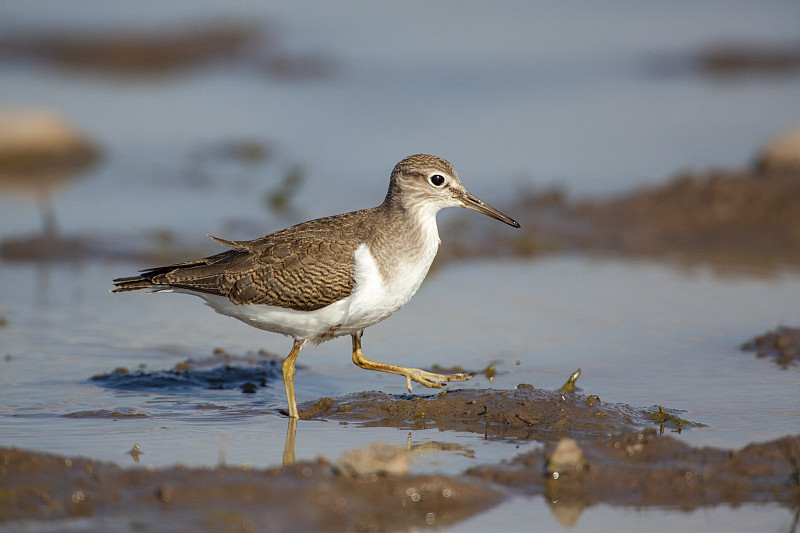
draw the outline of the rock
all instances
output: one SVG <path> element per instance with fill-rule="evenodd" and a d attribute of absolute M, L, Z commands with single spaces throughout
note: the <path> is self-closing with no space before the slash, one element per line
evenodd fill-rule
<path fill-rule="evenodd" d="M 759 171 L 766 173 L 800 173 L 800 124 L 794 127 L 781 133 L 769 141 L 759 154 L 757 159 L 756 166 Z"/>
<path fill-rule="evenodd" d="M 339 466 L 345 474 L 352 477 L 366 479 L 374 479 L 378 476 L 406 476 L 410 470 L 411 462 L 408 453 L 404 448 L 380 442 L 375 442 L 365 447 L 347 452 L 339 458 Z"/>

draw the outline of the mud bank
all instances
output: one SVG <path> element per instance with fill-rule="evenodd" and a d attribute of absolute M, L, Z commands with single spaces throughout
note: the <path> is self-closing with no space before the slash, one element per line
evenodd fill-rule
<path fill-rule="evenodd" d="M 446 258 L 496 255 L 505 256 L 523 256 L 552 252 L 575 251 L 643 257 L 736 266 L 776 267 L 787 264 L 795 266 L 800 264 L 800 177 L 795 173 L 758 173 L 734 170 L 716 170 L 703 173 L 689 172 L 681 174 L 663 184 L 607 198 L 575 199 L 561 190 L 531 191 L 520 195 L 519 200 L 502 208 L 518 217 L 523 230 L 513 235 L 503 234 L 490 228 L 478 236 L 470 226 L 454 225 L 442 251 Z"/>
<path fill-rule="evenodd" d="M 797 364 L 800 359 L 800 328 L 781 326 L 776 329 L 769 331 L 752 339 L 741 346 L 741 350 L 755 352 L 758 358 L 766 358 L 776 363 L 780 368 L 785 369 Z"/>
<path fill-rule="evenodd" d="M 663 506 L 690 510 L 700 507 L 724 504 L 737 505 L 748 502 L 776 502 L 793 508 L 800 504 L 800 436 L 789 436 L 770 442 L 751 445 L 735 451 L 712 448 L 693 448 L 681 441 L 668 436 L 658 436 L 654 429 L 642 432 L 623 434 L 592 442 L 580 443 L 585 463 L 554 475 L 545 475 L 554 445 L 519 456 L 508 464 L 483 466 L 470 469 L 467 473 L 513 489 L 532 494 L 542 494 L 552 501 L 581 508 L 598 503 L 635 506 Z"/>
<path fill-rule="evenodd" d="M 522 455 L 509 462 L 471 468 L 465 473 L 471 477 L 478 477 L 516 492 L 544 495 L 548 500 L 576 509 L 597 503 L 617 505 L 678 507 L 685 510 L 722 504 L 736 505 L 748 502 L 777 502 L 792 507 L 800 505 L 800 436 L 796 435 L 761 444 L 754 444 L 735 451 L 712 448 L 694 448 L 668 434 L 702 426 L 659 406 L 644 410 L 623 404 L 606 404 L 597 397 L 535 389 L 523 384 L 512 390 L 460 390 L 427 397 L 397 397 L 375 392 L 364 392 L 337 399 L 325 398 L 301 411 L 302 416 L 362 424 L 414 429 L 430 429 L 468 431 L 484 435 L 488 439 L 515 440 L 532 439 L 544 443 L 543 447 Z M 574 439 L 579 459 L 570 459 L 554 470 L 554 450 L 560 442 Z"/>
<path fill-rule="evenodd" d="M 326 459 L 263 470 L 221 466 L 209 469 L 173 467 L 165 469 L 125 468 L 84 458 L 72 458 L 0 447 L 0 523 L 20 527 L 28 521 L 47 521 L 68 528 L 90 518 L 92 527 L 113 524 L 115 529 L 135 528 L 152 531 L 183 529 L 256 530 L 391 530 L 428 526 L 449 526 L 482 512 L 516 494 L 545 497 L 556 515 L 573 524 L 584 508 L 599 503 L 640 507 L 655 506 L 681 510 L 769 501 L 795 509 L 800 503 L 800 436 L 787 437 L 734 451 L 711 448 L 692 448 L 670 436 L 659 436 L 654 429 L 580 441 L 583 462 L 547 474 L 554 444 L 522 455 L 509 462 L 472 468 L 460 476 L 426 475 L 353 477 Z"/>
<path fill-rule="evenodd" d="M 327 78 L 335 69 L 332 57 L 320 53 L 301 55 L 291 53 L 285 50 L 274 24 L 263 21 L 212 22 L 165 28 L 136 28 L 120 31 L 73 31 L 33 28 L 23 32 L 12 32 L 0 39 L 0 61 L 14 61 L 59 67 L 68 71 L 89 72 L 118 76 L 163 76 L 197 68 L 225 65 L 236 65 L 275 79 L 298 81 Z"/>
<path fill-rule="evenodd" d="M 370 482 L 354 480 L 324 460 L 268 470 L 252 470 L 228 467 L 205 469 L 171 468 L 152 471 L 143 468 L 127 469 L 85 458 L 73 458 L 4 448 L 0 448 L 0 523 L 15 524 L 30 520 L 48 520 L 69 526 L 71 520 L 91 517 L 95 526 L 105 523 L 114 530 L 136 529 L 150 531 L 199 530 L 250 531 L 304 530 L 308 531 L 393 530 L 430 525 L 446 526 L 485 510 L 500 501 L 501 492 L 480 479 L 432 476 L 382 477 Z"/>
<path fill-rule="evenodd" d="M 585 507 L 598 504 L 679 509 L 770 502 L 794 508 L 800 505 L 800 436 L 791 436 L 734 450 L 692 447 L 670 435 L 703 425 L 682 419 L 677 412 L 657 406 L 645 409 L 603 402 L 598 396 L 538 389 L 522 383 L 512 390 L 466 389 L 425 396 L 364 392 L 302 404 L 300 426 L 333 422 L 365 426 L 466 431 L 513 446 L 522 440 L 542 442 L 539 446 L 510 460 L 472 467 L 458 475 L 407 474 L 412 449 L 384 445 L 369 457 L 369 448 L 344 454 L 339 460 L 321 457 L 314 461 L 294 462 L 296 422 L 289 419 L 283 466 L 264 469 L 221 465 L 211 468 L 123 468 L 111 463 L 0 447 L 0 524 L 23 528 L 32 521 L 46 521 L 63 529 L 132 528 L 153 531 L 184 529 L 248 530 L 395 530 L 456 524 L 515 496 L 544 497 L 559 520 L 573 524 Z M 220 350 L 207 359 L 185 361 L 175 368 L 194 387 L 208 387 L 208 383 L 195 383 L 191 375 L 205 376 L 211 368 L 231 369 L 231 364 L 258 369 L 272 356 L 260 353 L 237 358 Z M 225 370 L 214 385 L 232 388 L 253 377 Z M 153 375 L 120 370 L 104 377 L 133 380 L 127 385 L 149 383 Z"/>
<path fill-rule="evenodd" d="M 585 396 L 538 389 L 526 384 L 520 384 L 514 390 L 466 389 L 441 393 L 435 396 L 390 395 L 378 392 L 362 392 L 337 399 L 323 398 L 312 405 L 306 404 L 300 408 L 301 418 L 333 420 L 358 423 L 365 426 L 395 427 L 405 429 L 430 429 L 467 431 L 495 439 L 530 439 L 547 442 L 567 436 L 601 436 L 656 424 L 662 431 L 666 428 L 678 431 L 699 424 L 683 420 L 676 414 L 657 407 L 650 409 L 638 409 L 628 405 L 603 403 L 596 395 Z"/>

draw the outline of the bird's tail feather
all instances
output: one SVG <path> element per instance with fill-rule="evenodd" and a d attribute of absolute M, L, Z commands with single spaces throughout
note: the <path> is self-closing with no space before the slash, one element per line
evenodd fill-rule
<path fill-rule="evenodd" d="M 154 288 L 157 286 L 147 279 L 141 276 L 136 276 L 132 277 L 127 277 L 114 279 L 113 281 L 115 288 L 109 292 L 115 293 L 133 291 L 143 289 Z"/>

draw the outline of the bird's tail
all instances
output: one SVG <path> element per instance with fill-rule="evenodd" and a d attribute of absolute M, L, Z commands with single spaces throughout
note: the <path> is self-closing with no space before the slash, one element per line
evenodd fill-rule
<path fill-rule="evenodd" d="M 133 291 L 143 289 L 155 288 L 158 286 L 143 276 L 134 276 L 132 277 L 126 277 L 114 279 L 113 281 L 115 288 L 109 292 L 115 293 Z"/>

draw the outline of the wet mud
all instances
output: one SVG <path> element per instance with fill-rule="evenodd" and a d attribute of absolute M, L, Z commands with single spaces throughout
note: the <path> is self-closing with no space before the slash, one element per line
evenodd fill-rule
<path fill-rule="evenodd" d="M 782 369 L 786 369 L 800 362 L 800 328 L 781 326 L 776 329 L 765 333 L 756 337 L 745 343 L 740 348 L 744 351 L 748 351 L 755 352 L 757 357 L 771 360 Z"/>
<path fill-rule="evenodd" d="M 412 430 L 437 428 L 442 431 L 453 430 L 475 433 L 491 439 L 552 441 L 568 436 L 596 437 L 657 424 L 662 432 L 666 429 L 678 431 L 701 424 L 682 420 L 676 412 L 667 412 L 663 408 L 641 409 L 626 405 L 602 402 L 596 395 L 571 394 L 538 389 L 526 384 L 520 384 L 514 390 L 466 389 L 444 392 L 434 396 L 392 395 L 379 392 L 362 392 L 335 399 L 323 398 L 312 404 L 307 403 L 300 406 L 300 419 L 320 419 L 342 421 L 368 426 L 393 427 Z"/>
<path fill-rule="evenodd" d="M 241 467 L 189 468 L 125 468 L 84 458 L 73 458 L 0 447 L 0 523 L 19 526 L 27 520 L 46 520 L 65 525 L 70 519 L 91 517 L 93 524 L 109 523 L 147 530 L 198 529 L 254 530 L 389 530 L 452 525 L 484 511 L 513 496 L 544 497 L 557 518 L 564 524 L 574 523 L 586 507 L 600 503 L 629 506 L 656 506 L 689 510 L 699 507 L 769 501 L 793 508 L 800 506 L 800 435 L 732 450 L 692 447 L 663 432 L 663 408 L 639 409 L 627 405 L 606 404 L 593 396 L 538 390 L 522 384 L 514 390 L 460 390 L 427 397 L 394 396 L 378 393 L 361 393 L 303 405 L 301 425 L 323 420 L 414 429 L 436 427 L 442 430 L 472 431 L 487 438 L 511 441 L 534 439 L 544 445 L 507 461 L 473 467 L 459 475 L 408 475 L 408 456 L 415 451 L 377 444 L 342 456 L 338 461 L 322 458 L 312 462 L 293 463 L 295 422 L 289 419 L 284 466 L 264 470 Z M 687 425 L 675 424 L 673 432 Z"/>
<path fill-rule="evenodd" d="M 126 468 L 85 458 L 75 458 L 0 447 L 0 523 L 17 527 L 32 519 L 66 526 L 74 519 L 91 518 L 92 523 L 156 531 L 181 529 L 260 530 L 393 530 L 457 524 L 514 496 L 543 497 L 558 520 L 567 525 L 575 522 L 586 507 L 600 503 L 625 506 L 657 506 L 690 510 L 698 507 L 768 502 L 800 508 L 800 436 L 792 436 L 735 450 L 691 447 L 673 436 L 703 424 L 682 418 L 679 412 L 658 406 L 643 408 L 603 401 L 598 396 L 569 392 L 580 373 L 575 371 L 562 389 L 550 391 L 522 383 L 512 390 L 464 389 L 423 396 L 364 392 L 301 404 L 301 422 L 289 419 L 282 466 L 264 469 L 220 465 L 212 468 Z M 535 441 L 542 445 L 500 463 L 475 466 L 457 475 L 409 475 L 412 456 L 427 447 L 459 447 L 445 442 L 409 443 L 406 448 L 377 443 L 331 458 L 294 462 L 297 426 L 330 421 L 355 425 L 468 432 L 513 446 L 521 441 Z M 236 355 L 217 348 L 209 357 L 185 360 L 166 372 L 120 369 L 90 378 L 100 387 L 189 389 L 198 388 L 240 388 L 265 373 L 280 380 L 276 357 L 264 352 Z M 64 416 L 78 418 L 122 418 L 147 416 L 131 410 L 78 411 Z M 129 452 L 136 461 L 139 451 L 136 446 Z"/>
<path fill-rule="evenodd" d="M 800 506 L 800 435 L 790 436 L 764 443 L 750 445 L 738 450 L 725 450 L 714 448 L 694 448 L 671 436 L 660 436 L 653 430 L 616 435 L 596 441 L 583 441 L 580 446 L 585 462 L 548 474 L 548 464 L 553 454 L 553 444 L 520 456 L 506 464 L 481 466 L 470 469 L 467 473 L 530 494 L 541 494 L 564 505 L 583 507 L 598 503 L 633 506 L 663 506 L 690 510 L 700 507 L 724 504 L 736 505 L 755 502 L 775 502 L 794 508 Z"/>
<path fill-rule="evenodd" d="M 138 391 L 162 391 L 179 392 L 200 389 L 212 389 L 223 390 L 238 389 L 247 394 L 255 393 L 260 388 L 269 386 L 277 380 L 282 383 L 281 359 L 276 355 L 263 350 L 242 355 L 230 353 L 221 348 L 216 348 L 210 356 L 199 358 L 189 358 L 176 364 L 173 368 L 165 370 L 147 370 L 144 366 L 135 370 L 119 367 L 110 372 L 96 374 L 89 379 L 99 386 L 112 389 Z M 304 368 L 301 364 L 296 368 Z"/>
<path fill-rule="evenodd" d="M 267 470 L 226 467 L 199 469 L 178 467 L 156 470 L 141 468 L 123 469 L 115 465 L 91 460 L 0 448 L 0 524 L 19 524 L 26 520 L 48 520 L 67 524 L 70 519 L 91 517 L 96 525 L 104 523 L 112 530 L 175 531 L 286 531 L 400 530 L 415 527 L 450 525 L 483 511 L 500 501 L 502 492 L 479 478 L 433 476 L 382 476 L 366 481 L 350 476 L 324 459 Z"/>

